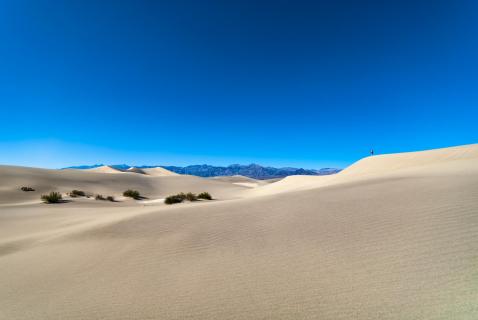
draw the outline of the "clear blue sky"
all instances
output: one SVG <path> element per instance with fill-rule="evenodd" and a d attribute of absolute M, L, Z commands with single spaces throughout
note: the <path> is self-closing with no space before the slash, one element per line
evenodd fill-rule
<path fill-rule="evenodd" d="M 478 4 L 475 0 L 423 1 L 257 1 L 168 1 L 2 0 L 0 6 L 0 163 L 50 167 L 97 163 L 164 164 L 215 164 L 246 163 L 313 168 L 328 166 L 343 167 L 368 154 L 370 147 L 381 153 L 410 151 L 478 142 Z"/>

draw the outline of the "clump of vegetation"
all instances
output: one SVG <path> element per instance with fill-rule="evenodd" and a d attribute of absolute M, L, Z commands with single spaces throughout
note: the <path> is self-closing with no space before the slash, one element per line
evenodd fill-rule
<path fill-rule="evenodd" d="M 115 200 L 113 196 L 109 196 L 105 197 L 103 195 L 99 194 L 98 194 L 95 196 L 95 200 L 99 200 L 106 201 L 115 202 Z"/>
<path fill-rule="evenodd" d="M 203 192 L 198 195 L 197 195 L 193 193 L 190 192 L 186 193 L 180 193 L 175 195 L 171 195 L 165 198 L 165 204 L 171 204 L 180 203 L 186 200 L 191 201 L 197 201 L 198 199 L 211 200 L 212 200 L 212 196 L 207 192 Z"/>
<path fill-rule="evenodd" d="M 198 199 L 198 198 L 194 193 L 188 192 L 185 196 L 186 200 L 191 201 L 197 201 Z"/>
<path fill-rule="evenodd" d="M 50 192 L 49 194 L 41 196 L 41 200 L 46 203 L 57 203 L 61 202 L 62 199 L 62 195 L 58 192 Z"/>
<path fill-rule="evenodd" d="M 182 192 L 176 195 L 184 201 L 186 198 L 187 197 L 185 193 Z"/>
<path fill-rule="evenodd" d="M 26 192 L 35 191 L 35 189 L 31 187 L 26 187 L 24 186 L 20 188 L 22 191 Z"/>
<path fill-rule="evenodd" d="M 184 195 L 184 197 L 180 194 L 176 194 L 178 195 L 173 195 L 166 197 L 164 202 L 169 205 L 170 204 L 180 203 L 184 201 L 185 197 Z"/>
<path fill-rule="evenodd" d="M 87 194 L 83 191 L 79 190 L 74 189 L 76 190 L 73 190 L 68 194 L 72 197 L 85 197 L 86 195 Z"/>
<path fill-rule="evenodd" d="M 124 190 L 123 196 L 132 198 L 136 200 L 142 199 L 140 194 L 137 190 L 133 190 L 129 189 L 125 191 Z"/>
<path fill-rule="evenodd" d="M 211 200 L 213 199 L 211 195 L 207 192 L 201 192 L 197 197 L 198 199 Z"/>

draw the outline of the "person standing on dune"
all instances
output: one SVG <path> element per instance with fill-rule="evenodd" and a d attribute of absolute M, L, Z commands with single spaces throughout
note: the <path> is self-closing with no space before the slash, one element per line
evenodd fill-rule
<path fill-rule="evenodd" d="M 370 155 L 373 156 L 374 155 L 374 151 L 372 148 L 370 151 Z"/>

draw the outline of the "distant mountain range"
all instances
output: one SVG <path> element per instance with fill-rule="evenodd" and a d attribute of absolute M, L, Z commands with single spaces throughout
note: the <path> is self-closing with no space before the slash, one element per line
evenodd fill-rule
<path fill-rule="evenodd" d="M 179 174 L 185 174 L 203 177 L 229 176 L 238 175 L 246 176 L 251 178 L 260 179 L 265 179 L 280 178 L 292 175 L 328 175 L 337 173 L 341 171 L 341 169 L 331 168 L 324 168 L 317 170 L 312 169 L 294 168 L 287 167 L 283 168 L 266 167 L 255 164 L 243 165 L 235 164 L 224 167 L 222 166 L 215 166 L 203 164 L 204 165 L 192 165 L 184 167 L 176 166 L 137 166 L 137 168 L 148 168 L 161 167 Z M 98 164 L 94 165 L 89 165 L 75 166 L 64 168 L 65 169 L 89 169 L 103 166 L 103 164 Z M 131 167 L 131 165 L 121 164 L 119 165 L 110 165 L 110 166 L 121 170 L 125 170 Z"/>

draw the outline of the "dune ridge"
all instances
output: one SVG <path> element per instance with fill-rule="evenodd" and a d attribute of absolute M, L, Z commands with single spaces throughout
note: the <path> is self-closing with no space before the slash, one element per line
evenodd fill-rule
<path fill-rule="evenodd" d="M 153 168 L 146 168 L 142 169 L 142 171 L 151 176 L 178 176 L 180 175 L 176 173 L 161 167 L 155 167 Z"/>
<path fill-rule="evenodd" d="M 116 174 L 125 172 L 122 170 L 120 170 L 110 166 L 104 165 L 106 166 L 102 166 L 89 169 L 85 169 L 85 171 L 99 173 L 111 173 Z"/>
<path fill-rule="evenodd" d="M 440 174 L 440 171 L 460 171 L 464 168 L 474 170 L 475 166 L 471 163 L 465 163 L 478 161 L 478 144 L 472 144 L 461 146 L 436 149 L 425 151 L 410 152 L 394 154 L 389 154 L 370 156 L 360 160 L 336 174 L 324 176 L 289 176 L 273 184 L 264 186 L 250 191 L 248 196 L 255 196 L 272 195 L 278 193 L 311 189 L 369 179 L 382 178 L 399 174 L 406 174 L 413 175 L 420 174 L 420 170 L 424 171 L 428 170 L 435 174 Z"/>

